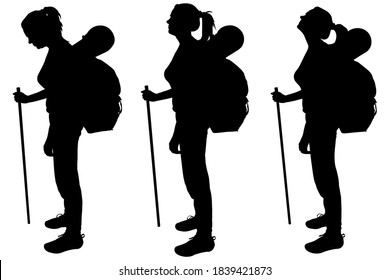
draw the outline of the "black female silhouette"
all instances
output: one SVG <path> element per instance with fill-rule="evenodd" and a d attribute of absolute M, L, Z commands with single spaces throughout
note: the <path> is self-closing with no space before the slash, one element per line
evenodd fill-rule
<path fill-rule="evenodd" d="M 338 176 L 335 164 L 335 155 L 336 133 L 338 128 L 335 111 L 336 96 L 339 92 L 338 88 L 339 80 L 338 64 L 340 60 L 341 48 L 336 45 L 327 45 L 323 40 L 327 38 L 334 27 L 330 13 L 316 6 L 302 17 L 297 27 L 303 34 L 308 44 L 308 49 L 294 77 L 301 90 L 295 93 L 286 96 L 277 92 L 273 93 L 273 99 L 278 102 L 288 102 L 302 99 L 303 109 L 306 115 L 306 123 L 302 139 L 299 144 L 300 151 L 304 153 L 310 153 L 314 180 L 318 190 L 324 202 L 325 214 L 309 221 L 305 224 L 310 228 L 316 228 L 327 227 L 326 233 L 318 239 L 305 245 L 306 250 L 313 253 L 319 253 L 333 249 L 342 248 L 344 241 L 341 232 L 341 199 Z M 306 149 L 310 144 L 310 152 Z"/>
<path fill-rule="evenodd" d="M 47 156 L 53 157 L 56 184 L 59 192 L 64 200 L 64 214 L 46 221 L 45 225 L 49 228 L 67 227 L 65 233 L 55 240 L 45 244 L 44 248 L 50 253 L 60 253 L 67 250 L 80 248 L 83 244 L 83 235 L 81 235 L 82 198 L 77 167 L 77 161 L 78 143 L 82 128 L 79 115 L 81 110 L 78 106 L 78 100 L 80 77 L 75 57 L 72 53 L 72 46 L 62 36 L 62 25 L 59 12 L 54 7 L 46 7 L 42 10 L 30 12 L 22 22 L 22 28 L 30 43 L 39 49 L 46 47 L 49 49 L 46 59 L 38 76 L 38 81 L 44 89 L 38 93 L 27 95 L 19 92 L 14 94 L 16 102 L 27 103 L 45 99 L 49 115 L 50 125 L 47 139 L 44 145 L 44 151 Z"/>
<path fill-rule="evenodd" d="M 175 225 L 178 231 L 186 231 L 197 229 L 197 233 L 190 241 L 175 248 L 177 254 L 183 256 L 191 256 L 198 253 L 210 251 L 214 248 L 214 237 L 212 237 L 212 200 L 205 156 L 208 128 L 206 106 L 208 84 L 207 79 L 207 53 L 205 44 L 212 34 L 214 22 L 210 14 L 201 12 L 191 4 L 178 4 L 174 8 L 168 21 L 169 33 L 177 38 L 179 46 L 170 64 L 165 71 L 165 77 L 171 86 L 169 90 L 156 94 L 148 90 L 143 91 L 143 99 L 151 101 L 155 101 L 172 98 L 173 109 L 176 113 L 176 126 L 169 147 L 172 152 L 181 155 L 183 175 L 187 189 L 194 202 L 195 216 Z M 202 19 L 202 38 L 197 41 L 190 33 L 200 27 L 200 19 Z"/>

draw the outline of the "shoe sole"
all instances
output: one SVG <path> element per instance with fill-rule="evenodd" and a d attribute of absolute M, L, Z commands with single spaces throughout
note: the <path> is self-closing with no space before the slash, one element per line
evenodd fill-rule
<path fill-rule="evenodd" d="M 311 252 L 309 253 L 317 254 L 324 253 L 324 252 L 336 249 L 339 249 L 343 247 L 343 245 L 339 246 L 333 246 L 320 251 L 316 251 L 308 249 L 306 245 L 305 246 L 306 251 Z"/>
<path fill-rule="evenodd" d="M 83 246 L 83 242 L 80 244 L 82 245 L 72 246 L 68 248 L 63 249 L 65 250 L 50 250 L 50 248 L 47 248 L 46 244 L 44 245 L 44 249 L 48 252 L 50 253 L 57 254 L 65 252 L 70 250 L 79 249 Z"/>
<path fill-rule="evenodd" d="M 326 225 L 314 226 L 310 226 L 310 224 L 308 225 L 307 221 L 306 224 L 305 224 L 307 228 L 312 229 L 319 229 L 325 227 L 326 227 Z"/>
<path fill-rule="evenodd" d="M 336 244 L 332 246 L 327 247 L 329 248 L 325 248 L 322 250 L 315 250 L 311 249 L 309 244 L 311 243 L 305 245 L 305 249 L 309 252 L 314 254 L 318 254 L 331 250 L 338 249 L 342 248 L 344 244 L 344 240 L 343 240 L 339 243 L 341 244 Z"/>
<path fill-rule="evenodd" d="M 179 226 L 180 227 L 176 226 L 175 225 L 176 230 L 183 232 L 186 232 L 197 229 L 197 227 L 189 228 L 182 228 Z"/>
<path fill-rule="evenodd" d="M 50 229 L 57 229 L 62 228 L 67 226 L 65 225 L 57 226 L 53 226 L 47 225 L 45 222 L 45 226 Z"/>
<path fill-rule="evenodd" d="M 212 248 L 203 250 L 201 251 L 196 251 L 191 254 L 183 254 L 179 252 L 178 251 L 175 247 L 175 253 L 180 256 L 185 257 L 189 257 L 193 256 L 197 254 L 210 252 L 214 249 L 215 245 L 213 245 Z"/>

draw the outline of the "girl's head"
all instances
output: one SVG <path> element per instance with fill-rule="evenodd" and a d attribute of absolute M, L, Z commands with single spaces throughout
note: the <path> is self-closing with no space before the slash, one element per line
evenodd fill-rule
<path fill-rule="evenodd" d="M 185 4 L 176 4 L 171 14 L 170 18 L 167 22 L 169 26 L 169 33 L 175 36 L 186 35 L 191 34 L 191 32 L 196 31 L 200 26 L 200 19 L 202 19 L 202 36 L 201 40 L 206 41 L 211 37 L 213 33 L 214 21 L 212 17 L 209 12 L 200 12 L 196 7 L 191 4 L 183 3 Z"/>
<path fill-rule="evenodd" d="M 316 7 L 311 10 L 307 12 L 304 16 L 301 16 L 301 20 L 298 25 L 298 29 L 302 31 L 305 36 L 316 37 L 322 39 L 326 39 L 329 37 L 330 33 L 334 26 L 331 15 L 325 10 L 319 7 Z"/>
<path fill-rule="evenodd" d="M 22 27 L 25 34 L 28 38 L 30 43 L 34 44 L 37 48 L 41 48 L 47 46 L 49 41 L 54 38 L 61 36 L 62 28 L 62 24 L 60 20 L 61 17 L 59 13 L 55 8 L 51 7 L 46 7 L 43 9 L 38 11 L 34 11 L 28 14 L 22 22 Z"/>

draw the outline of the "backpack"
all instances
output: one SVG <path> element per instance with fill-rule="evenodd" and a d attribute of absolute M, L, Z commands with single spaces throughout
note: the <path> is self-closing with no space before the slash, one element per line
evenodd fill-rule
<path fill-rule="evenodd" d="M 236 27 L 232 26 L 224 26 L 208 41 L 210 54 L 210 61 L 209 76 L 212 80 L 209 84 L 209 108 L 208 112 L 209 126 L 214 133 L 238 131 L 249 111 L 248 101 L 247 97 L 248 91 L 248 86 L 247 81 L 243 72 L 240 68 L 226 57 L 240 49 L 243 43 L 244 39 L 242 32 Z"/>
<path fill-rule="evenodd" d="M 340 69 L 340 77 L 339 97 L 340 95 L 337 111 L 337 120 L 339 129 L 343 133 L 363 132 L 367 130 L 371 124 L 377 112 L 375 96 L 376 94 L 376 88 L 374 80 L 370 72 L 358 62 L 353 60 L 370 49 L 371 39 L 368 33 L 362 29 L 356 28 L 348 31 L 345 46 L 345 52 L 347 59 L 344 64 Z"/>
<path fill-rule="evenodd" d="M 102 26 L 95 26 L 78 42 L 72 46 L 80 66 L 80 88 L 82 95 L 80 99 L 81 105 L 81 114 L 82 124 L 88 133 L 94 133 L 104 131 L 112 130 L 116 123 L 122 110 L 122 107 L 120 95 L 121 89 L 119 80 L 115 72 L 111 67 L 101 60 L 95 57 L 108 51 L 114 43 L 114 36 L 109 28 Z"/>

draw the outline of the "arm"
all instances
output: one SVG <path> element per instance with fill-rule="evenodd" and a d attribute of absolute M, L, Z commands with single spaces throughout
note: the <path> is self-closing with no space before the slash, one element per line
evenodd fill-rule
<path fill-rule="evenodd" d="M 146 89 L 142 91 L 144 100 L 149 101 L 153 101 L 151 102 L 158 101 L 168 99 L 173 97 L 173 90 L 171 89 L 161 92 L 158 94 L 155 93 L 147 89 Z"/>
<path fill-rule="evenodd" d="M 304 94 L 304 91 L 300 90 L 300 91 L 287 95 L 283 95 L 283 94 L 279 92 L 275 92 L 271 93 L 273 96 L 273 101 L 283 103 L 295 101 L 303 98 Z"/>
<path fill-rule="evenodd" d="M 21 92 L 15 92 L 14 94 L 14 98 L 16 102 L 24 103 L 28 103 L 38 101 L 47 98 L 47 92 L 44 88 L 44 90 L 38 92 L 34 94 L 28 95 L 25 94 Z"/>

